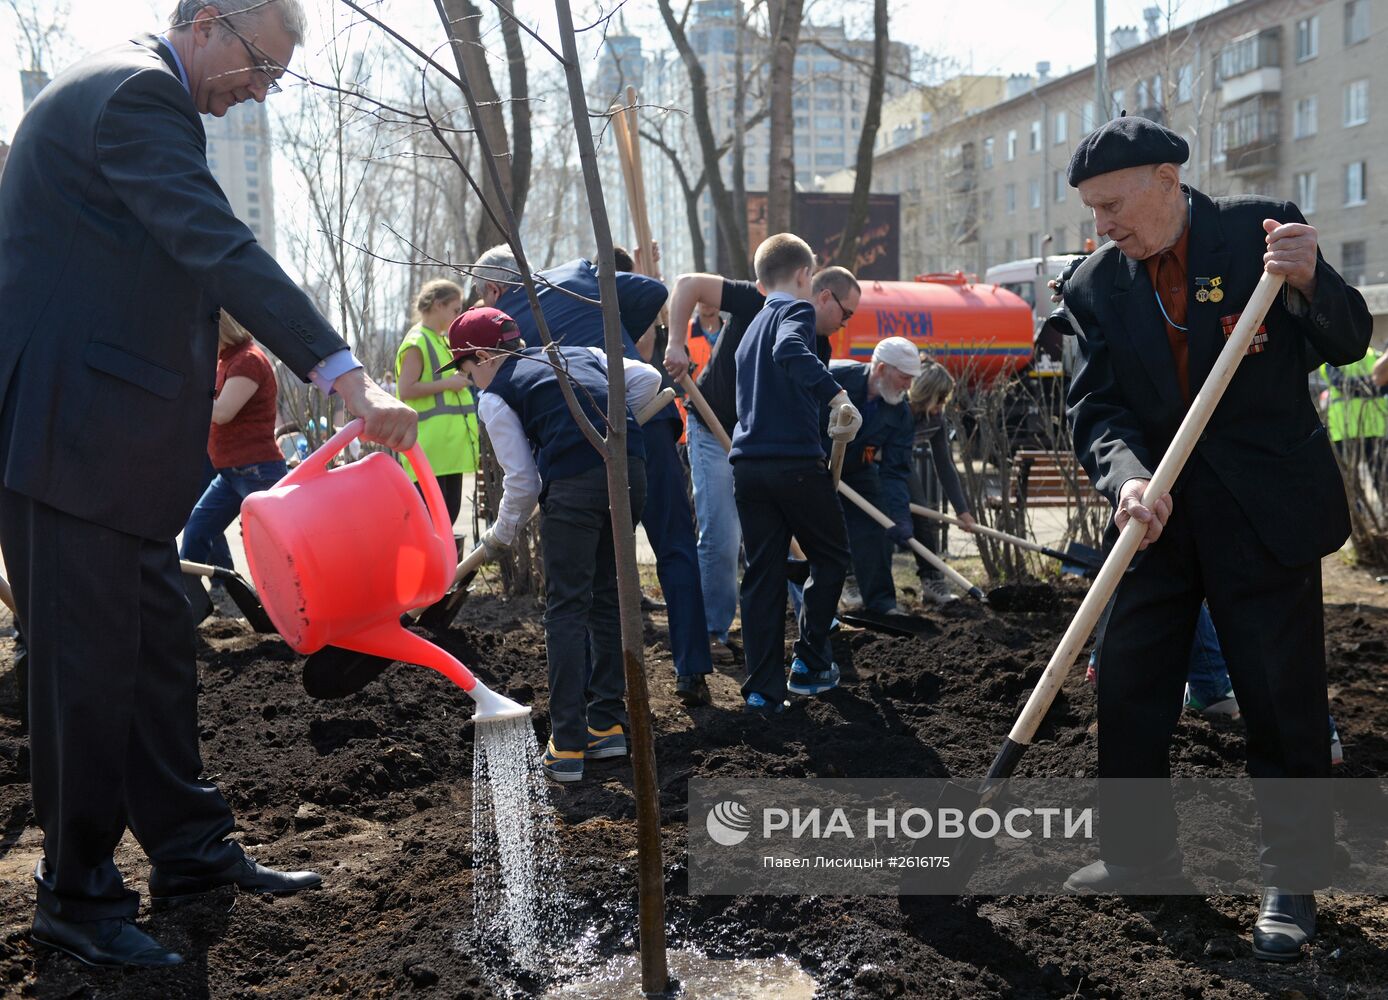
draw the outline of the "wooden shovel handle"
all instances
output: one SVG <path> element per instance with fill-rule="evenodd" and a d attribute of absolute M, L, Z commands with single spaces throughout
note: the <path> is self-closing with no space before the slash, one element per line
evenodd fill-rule
<path fill-rule="evenodd" d="M 982 590 L 949 566 L 917 539 L 911 538 L 909 543 L 913 551 L 957 586 L 974 598 L 983 598 Z M 858 492 L 843 482 L 839 482 L 836 489 L 883 527 L 888 529 L 894 526 L 894 522 L 884 513 L 870 503 Z"/>
<path fill-rule="evenodd" d="M 1045 553 L 1045 548 L 1036 542 L 976 523 L 972 531 L 982 536 L 994 538 L 1032 552 Z M 963 521 L 937 510 L 917 504 L 910 504 L 910 512 L 914 514 L 964 528 Z"/>
<path fill-rule="evenodd" d="M 1263 273 L 1234 330 L 1194 400 L 1145 491 L 1142 503 L 1149 508 L 1172 488 L 1248 348 L 1254 333 L 1265 317 L 1282 286 L 1283 276 Z M 1007 738 L 1015 745 L 1029 744 L 1079 653 L 1132 560 L 1146 532 L 1146 524 L 1130 519 L 1098 574 Z"/>
<path fill-rule="evenodd" d="M 667 387 L 659 391 L 634 417 L 638 425 L 644 425 L 658 413 L 674 401 L 675 394 L 673 387 Z"/>

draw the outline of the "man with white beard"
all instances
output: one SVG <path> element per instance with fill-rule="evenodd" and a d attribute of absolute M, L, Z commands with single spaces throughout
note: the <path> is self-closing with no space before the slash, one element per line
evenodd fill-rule
<path fill-rule="evenodd" d="M 917 346 L 903 337 L 888 337 L 876 344 L 870 363 L 842 360 L 830 362 L 829 371 L 862 414 L 863 424 L 856 437 L 847 445 L 841 479 L 894 520 L 894 526 L 887 530 L 841 496 L 856 581 L 865 609 L 888 614 L 898 611 L 890 563 L 895 545 L 907 543 L 914 531 L 909 509 L 914 422 L 905 398 L 913 380 L 922 370 Z"/>

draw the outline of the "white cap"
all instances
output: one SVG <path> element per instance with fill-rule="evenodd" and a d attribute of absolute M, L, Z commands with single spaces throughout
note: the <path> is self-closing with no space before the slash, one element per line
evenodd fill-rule
<path fill-rule="evenodd" d="M 878 342 L 873 351 L 872 363 L 882 362 L 913 378 L 922 372 L 919 350 L 915 344 L 903 337 L 888 337 Z"/>

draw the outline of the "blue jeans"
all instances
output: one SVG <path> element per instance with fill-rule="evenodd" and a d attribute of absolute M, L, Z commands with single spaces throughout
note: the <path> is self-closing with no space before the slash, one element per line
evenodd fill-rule
<path fill-rule="evenodd" d="M 1230 678 L 1207 605 L 1202 604 L 1197 620 L 1190 660 L 1187 681 L 1195 698 L 1206 705 L 1221 701 L 1231 689 Z"/>
<path fill-rule="evenodd" d="M 219 534 L 214 540 L 209 557 L 205 560 L 206 564 L 226 569 L 233 569 L 234 567 L 229 545 L 224 534 Z M 217 471 L 212 462 L 210 456 L 205 455 L 202 488 L 204 492 L 217 475 Z"/>
<path fill-rule="evenodd" d="M 218 539 L 224 540 L 224 533 L 239 514 L 242 501 L 251 494 L 271 488 L 288 472 L 284 460 L 276 460 L 239 467 L 220 469 L 197 503 L 185 527 L 179 554 L 181 559 L 206 563 Z"/>
<path fill-rule="evenodd" d="M 732 466 L 719 440 L 695 418 L 687 422 L 688 450 L 693 486 L 693 495 L 698 524 L 697 550 L 706 620 L 709 632 L 725 643 L 737 608 L 738 592 L 738 566 L 741 541 L 741 527 L 735 503 Z"/>

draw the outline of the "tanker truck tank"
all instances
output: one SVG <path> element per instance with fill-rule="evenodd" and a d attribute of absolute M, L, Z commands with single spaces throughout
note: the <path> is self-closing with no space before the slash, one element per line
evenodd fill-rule
<path fill-rule="evenodd" d="M 976 383 L 989 383 L 1029 365 L 1033 354 L 1033 325 L 1031 308 L 1021 297 L 998 286 L 973 282 L 962 273 L 921 275 L 914 281 L 863 281 L 861 301 L 846 327 L 830 337 L 834 357 L 868 362 L 878 341 L 889 336 L 907 337 L 958 379 Z"/>

